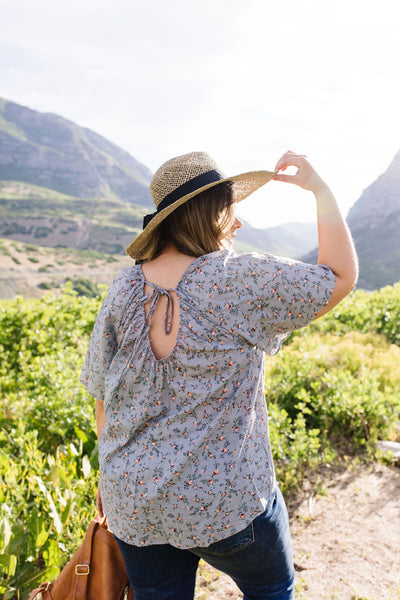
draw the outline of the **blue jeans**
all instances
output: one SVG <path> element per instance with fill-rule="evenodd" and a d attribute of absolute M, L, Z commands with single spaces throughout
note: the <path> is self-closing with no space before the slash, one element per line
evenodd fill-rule
<path fill-rule="evenodd" d="M 167 544 L 139 547 L 128 544 L 116 538 L 120 548 L 134 593 L 135 600 L 193 600 L 195 586 L 196 572 L 200 558 L 219 570 L 229 575 L 244 594 L 244 600 L 294 600 L 294 572 L 288 516 L 284 500 L 278 487 L 276 493 L 272 495 L 265 512 L 257 517 L 248 527 L 238 533 L 204 548 L 200 547 L 182 550 Z"/>

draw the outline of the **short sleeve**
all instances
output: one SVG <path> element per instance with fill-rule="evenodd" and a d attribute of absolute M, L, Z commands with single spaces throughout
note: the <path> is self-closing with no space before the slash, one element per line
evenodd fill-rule
<path fill-rule="evenodd" d="M 335 285 L 335 277 L 331 270 L 325 265 L 314 265 L 270 255 L 253 255 L 243 255 L 243 264 L 241 270 L 241 285 L 243 289 L 240 304 L 242 316 L 241 328 L 255 345 L 271 355 L 278 352 L 286 338 L 295 330 L 308 325 L 328 302 Z"/>
<path fill-rule="evenodd" d="M 115 300 L 118 291 L 119 275 L 113 282 L 99 311 L 90 339 L 88 348 L 80 377 L 80 381 L 87 389 L 90 395 L 99 400 L 104 401 L 105 391 L 105 382 L 108 371 L 118 348 L 116 329 Z"/>

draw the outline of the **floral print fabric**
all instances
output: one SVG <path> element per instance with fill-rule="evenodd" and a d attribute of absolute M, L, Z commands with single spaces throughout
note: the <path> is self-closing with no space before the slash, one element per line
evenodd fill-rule
<path fill-rule="evenodd" d="M 157 360 L 152 352 L 144 307 L 148 298 L 144 293 L 145 278 L 140 264 L 124 269 L 115 279 L 98 314 L 80 379 L 91 395 L 104 402 L 106 421 L 99 440 L 99 458 L 102 501 L 109 525 L 118 538 L 137 546 L 168 543 L 180 548 L 207 546 L 242 530 L 264 510 L 275 485 L 274 472 L 268 434 L 267 410 L 264 393 L 264 352 L 274 355 L 293 330 L 307 325 L 328 301 L 335 283 L 333 274 L 326 266 L 312 265 L 267 255 L 247 254 L 237 255 L 229 251 L 219 251 L 197 258 L 186 270 L 175 289 L 180 308 L 178 336 L 174 348 L 166 358 Z"/>

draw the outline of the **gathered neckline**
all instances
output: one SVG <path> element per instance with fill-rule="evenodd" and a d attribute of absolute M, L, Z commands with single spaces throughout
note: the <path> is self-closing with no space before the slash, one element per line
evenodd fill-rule
<path fill-rule="evenodd" d="M 164 318 L 164 326 L 170 329 L 172 315 L 171 311 L 172 303 L 169 302 L 170 296 L 170 292 L 174 292 L 177 294 L 179 303 L 179 296 L 178 289 L 189 273 L 209 257 L 217 252 L 229 252 L 226 250 L 220 250 L 213 253 L 206 254 L 196 258 L 186 267 L 179 280 L 174 288 L 166 288 L 148 280 L 146 277 L 141 264 L 140 265 L 140 272 L 143 286 L 142 289 L 142 299 L 149 297 L 150 302 L 154 300 L 149 310 L 150 315 L 145 313 L 144 305 L 142 305 L 144 319 L 146 327 L 146 331 L 145 340 L 152 359 L 158 364 L 168 362 L 172 358 L 179 347 L 182 322 L 179 323 L 177 335 L 174 344 L 169 353 L 165 357 L 157 358 L 151 345 L 149 334 L 152 315 L 156 307 L 152 305 L 156 304 L 159 298 L 160 294 L 167 295 L 167 306 Z M 152 293 L 148 294 L 144 294 L 145 284 L 151 286 L 155 292 L 152 298 Z"/>
<path fill-rule="evenodd" d="M 218 252 L 228 253 L 230 250 L 218 250 L 212 253 L 202 255 L 194 259 L 186 268 L 179 279 L 175 287 L 170 288 L 166 288 L 148 280 L 143 270 L 143 264 L 139 264 L 141 275 L 145 283 L 146 283 L 160 290 L 167 291 L 167 292 L 174 291 L 176 292 L 182 282 L 191 270 L 196 267 L 198 263 L 206 259 L 212 255 Z"/>

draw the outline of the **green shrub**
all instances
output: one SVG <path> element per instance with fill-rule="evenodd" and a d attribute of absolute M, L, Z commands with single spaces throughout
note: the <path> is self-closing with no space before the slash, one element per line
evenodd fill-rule
<path fill-rule="evenodd" d="M 361 291 L 355 291 L 343 300 L 336 308 L 321 319 L 318 319 L 306 332 L 311 333 L 316 330 L 323 332 L 330 332 L 340 334 L 355 330 L 364 333 L 375 333 L 382 334 L 391 343 L 400 345 L 400 282 L 372 292 Z"/>
<path fill-rule="evenodd" d="M 375 451 L 375 443 L 379 437 L 389 438 L 395 434 L 400 415 L 400 371 L 398 367 L 400 360 L 400 348 L 387 342 L 382 335 L 351 332 L 339 337 L 334 334 L 299 336 L 275 359 L 267 361 L 266 382 L 267 403 L 271 406 L 276 405 L 285 411 L 293 424 L 301 414 L 309 432 L 318 431 L 321 446 L 351 452 L 364 451 L 371 454 Z"/>
<path fill-rule="evenodd" d="M 1 551 L 0 574 L 0 593 L 5 594 L 4 598 L 26 598 L 30 590 L 39 585 L 41 581 L 54 579 L 63 565 L 79 544 L 83 536 L 84 528 L 95 512 L 94 502 L 97 480 L 97 471 L 91 468 L 90 458 L 83 453 L 83 444 L 61 446 L 51 453 L 43 453 L 39 448 L 39 432 L 24 430 L 23 426 L 12 429 L 8 437 L 3 430 L 0 434 L 0 443 L 2 450 L 0 461 L 0 543 Z"/>
<path fill-rule="evenodd" d="M 99 306 L 99 301 L 78 296 L 68 285 L 61 297 L 47 296 L 41 300 L 25 300 L 3 301 L 0 305 L 0 350 L 2 357 L 0 365 L 1 404 L 0 423 L 0 501 L 0 592 L 10 599 L 27 597 L 27 592 L 43 580 L 54 578 L 80 541 L 89 520 L 95 513 L 95 496 L 97 481 L 97 450 L 93 401 L 78 380 L 88 340 Z"/>
<path fill-rule="evenodd" d="M 268 406 L 269 420 L 269 431 L 273 458 L 278 482 L 282 491 L 298 489 L 306 473 L 312 468 L 316 468 L 321 463 L 321 444 L 319 436 L 319 430 L 308 428 L 303 414 L 299 413 L 292 419 L 286 410 L 280 407 L 278 403 L 273 402 Z"/>
<path fill-rule="evenodd" d="M 46 290 L 50 290 L 57 286 L 57 284 L 53 282 L 45 281 L 41 282 L 40 282 L 37 287 L 40 289 Z"/>
<path fill-rule="evenodd" d="M 96 298 L 101 294 L 101 290 L 98 285 L 91 280 L 86 278 L 78 278 L 74 280 L 70 280 L 73 288 L 79 296 L 86 296 L 90 298 Z"/>

